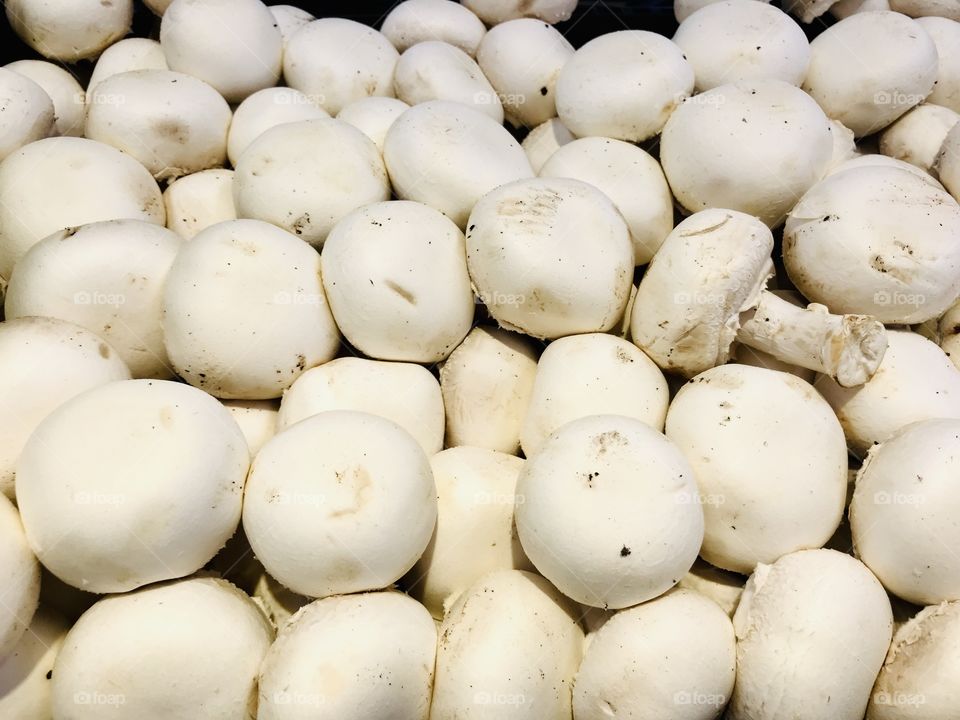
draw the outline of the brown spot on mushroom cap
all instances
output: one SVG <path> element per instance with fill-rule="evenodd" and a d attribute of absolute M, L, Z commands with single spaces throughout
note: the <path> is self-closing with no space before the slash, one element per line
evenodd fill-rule
<path fill-rule="evenodd" d="M 417 305 L 417 299 L 414 293 L 411 292 L 392 280 L 385 280 L 385 286 L 398 295 L 409 304 L 413 305 Z"/>
<path fill-rule="evenodd" d="M 111 353 L 110 347 L 105 343 L 100 343 L 98 347 L 98 352 L 102 358 L 107 359 L 110 357 Z"/>
<path fill-rule="evenodd" d="M 624 447 L 629 444 L 628 440 L 619 432 L 615 430 L 607 431 L 595 436 L 593 440 L 596 447 L 597 454 L 602 455 L 614 447 Z"/>
<path fill-rule="evenodd" d="M 186 144 L 189 136 L 189 131 L 188 127 L 176 119 L 169 118 L 156 121 L 153 127 L 154 131 L 161 137 L 172 140 L 181 144 Z"/>

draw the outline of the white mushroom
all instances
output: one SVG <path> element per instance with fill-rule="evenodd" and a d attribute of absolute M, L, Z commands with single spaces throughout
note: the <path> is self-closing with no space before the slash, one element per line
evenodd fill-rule
<path fill-rule="evenodd" d="M 466 260 L 464 237 L 457 226 L 441 213 L 423 204 L 406 201 L 391 201 L 364 206 L 342 219 L 329 234 L 321 255 L 323 282 L 333 315 L 344 337 L 364 354 L 378 359 L 430 363 L 442 360 L 459 344 L 471 328 L 475 307 Z"/>
<path fill-rule="evenodd" d="M 798 86 L 803 82 L 810 59 L 810 47 L 803 30 L 787 15 L 776 7 L 751 0 L 726 0 L 705 6 L 683 21 L 673 38 L 694 70 L 697 90 L 704 91 L 731 82 L 776 79 Z"/>
<path fill-rule="evenodd" d="M 4 579 L 3 602 L 0 606 L 0 661 L 9 657 L 28 628 L 37 608 L 40 588 L 40 566 L 29 544 L 16 508 L 5 496 L 0 496 L 0 576 Z"/>
<path fill-rule="evenodd" d="M 172 715 L 203 720 L 255 717 L 258 669 L 275 635 L 265 615 L 248 596 L 226 581 L 210 578 L 198 578 L 153 586 L 131 593 L 105 598 L 88 610 L 68 633 L 53 668 L 53 717 L 98 720 L 125 715 L 143 720 L 162 720 Z"/>
<path fill-rule="evenodd" d="M 369 718 L 403 718 L 411 720 L 424 720 L 428 717 L 436 651 L 437 629 L 426 610 L 415 601 L 398 592 L 379 592 L 322 599 L 302 608 L 282 629 L 263 662 L 260 679 L 258 720 L 365 720 Z"/>
<path fill-rule="evenodd" d="M 233 197 L 233 171 L 224 169 L 210 169 L 179 178 L 168 185 L 163 194 L 167 227 L 186 240 L 192 239 L 196 234 L 210 226 L 220 222 L 237 219 L 236 210 Z"/>
<path fill-rule="evenodd" d="M 887 11 L 891 9 L 888 0 L 838 0 L 830 6 L 829 10 L 833 16 L 840 20 L 844 19 L 854 14 L 862 12 Z"/>
<path fill-rule="evenodd" d="M 575 140 L 556 150 L 542 166 L 539 172 L 540 177 L 567 177 L 594 185 L 610 198 L 626 221 L 634 247 L 635 263 L 640 266 L 648 263 L 673 227 L 673 200 L 670 189 L 659 163 L 641 148 L 626 142 L 604 138 L 593 137 Z"/>
<path fill-rule="evenodd" d="M 5 68 L 32 80 L 40 86 L 52 100 L 55 116 L 55 135 L 80 137 L 84 136 L 85 100 L 85 91 L 73 75 L 61 67 L 51 62 L 27 59 L 9 63 Z"/>
<path fill-rule="evenodd" d="M 519 19 L 506 22 L 491 28 L 482 41 L 477 52 L 477 62 L 497 92 L 509 121 L 516 127 L 534 127 L 556 116 L 555 97 L 555 84 L 562 68 L 574 53 L 574 47 L 552 25 L 533 19 Z"/>
<path fill-rule="evenodd" d="M 55 109 L 52 100 L 42 87 L 33 80 L 8 68 L 0 68 L 0 149 L 0 161 L 28 144 L 55 134 Z"/>
<path fill-rule="evenodd" d="M 525 461 L 514 456 L 474 447 L 457 447 L 440 452 L 431 458 L 431 466 L 437 487 L 438 503 L 437 525 L 431 542 L 408 575 L 411 594 L 423 603 L 435 618 L 442 619 L 460 596 L 482 577 L 493 571 L 505 569 L 532 570 L 516 535 L 514 524 L 514 502 L 523 502 L 523 498 L 516 496 L 517 477 Z"/>
<path fill-rule="evenodd" d="M 0 245 L 0 277 L 8 279 L 16 261 L 36 242 L 58 230 L 98 221 L 122 218 L 137 219 L 164 225 L 165 213 L 160 190 L 148 171 L 135 159 L 105 144 L 81 138 L 48 138 L 23 147 L 0 164 Z"/>
<path fill-rule="evenodd" d="M 474 206 L 481 197 L 495 188 L 519 179 L 532 177 L 534 173 L 520 145 L 505 128 L 484 114 L 458 103 L 435 101 L 416 106 L 406 111 L 393 123 L 384 140 L 383 157 L 395 192 L 399 198 L 421 202 L 444 213 L 463 229 Z"/>
<path fill-rule="evenodd" d="M 499 124 L 504 121 L 504 112 L 499 95 L 474 59 L 458 48 L 445 42 L 431 40 L 416 44 L 402 54 L 396 64 L 394 83 L 397 97 L 411 106 L 436 100 L 461 103 L 488 116 Z"/>
<path fill-rule="evenodd" d="M 275 435 L 279 408 L 277 402 L 272 400 L 227 400 L 222 402 L 239 426 L 246 440 L 251 457 L 255 457 L 264 444 Z"/>
<path fill-rule="evenodd" d="M 319 248 L 335 223 L 358 207 L 390 198 L 390 189 L 382 159 L 376 145 L 360 131 L 344 122 L 333 119 L 316 119 L 278 125 L 263 133 L 249 145 L 236 164 L 234 179 L 234 198 L 238 216 L 271 222 Z"/>
<path fill-rule="evenodd" d="M 516 524 L 523 548 L 538 570 L 567 596 L 586 605 L 618 609 L 657 597 L 673 587 L 693 564 L 703 539 L 704 521 L 692 468 L 672 441 L 637 419 L 601 414 L 572 421 L 556 431 L 522 469 L 517 486 Z"/>
<path fill-rule="evenodd" d="M 151 69 L 160 70 L 169 70 L 162 47 L 158 41 L 145 38 L 130 37 L 119 41 L 107 48 L 97 60 L 88 84 L 86 94 L 86 101 L 90 100 L 97 85 L 105 79 L 114 75 L 126 72 Z"/>
<path fill-rule="evenodd" d="M 523 140 L 521 145 L 534 172 L 538 174 L 548 159 L 561 147 L 573 141 L 574 137 L 558 118 L 552 118 L 532 129 Z"/>
<path fill-rule="evenodd" d="M 724 1 L 722 0 L 673 0 L 673 5 L 674 15 L 678 23 L 684 22 L 690 15 L 699 10 L 712 4 Z M 768 2 L 771 0 L 758 0 L 761 2 Z"/>
<path fill-rule="evenodd" d="M 282 37 L 268 8 L 259 0 L 174 0 L 163 15 L 160 28 L 160 42 L 170 70 L 191 75 L 210 84 L 229 102 L 238 103 L 257 90 L 276 85 L 281 73 Z"/>
<path fill-rule="evenodd" d="M 882 153 L 915 165 L 928 172 L 935 171 L 935 164 L 948 133 L 960 120 L 960 114 L 948 108 L 932 104 L 922 104 L 910 110 L 889 126 L 880 134 L 879 147 Z"/>
<path fill-rule="evenodd" d="M 251 220 L 235 220 L 211 226 L 182 246 L 168 274 L 163 301 L 163 323 L 166 347 L 172 366 L 184 380 L 220 398 L 253 400 L 279 397 L 303 371 L 332 359 L 339 348 L 339 338 L 320 279 L 320 259 L 315 250 L 290 234 L 267 223 Z M 229 322 L 224 322 L 226 308 L 231 314 Z"/>
<path fill-rule="evenodd" d="M 897 12 L 903 13 L 911 17 L 937 16 L 960 22 L 960 10 L 955 3 L 950 0 L 890 0 L 891 9 Z"/>
<path fill-rule="evenodd" d="M 675 108 L 692 93 L 694 85 L 694 70 L 684 57 L 681 49 L 668 39 L 651 32 L 624 30 L 596 37 L 578 49 L 561 71 L 556 86 L 556 103 L 558 114 L 565 126 L 576 136 L 602 136 L 634 142 L 642 141 L 659 133 Z"/>
<path fill-rule="evenodd" d="M 388 131 L 396 119 L 400 117 L 410 106 L 406 103 L 395 98 L 379 97 L 369 97 L 352 102 L 343 108 L 337 115 L 337 119 L 347 123 L 357 128 L 373 141 L 382 153 L 385 139 Z M 439 0 L 443 2 L 449 2 L 452 0 Z"/>
<path fill-rule="evenodd" d="M 732 617 L 740 601 L 743 591 L 746 578 L 738 574 L 722 570 L 711 565 L 702 560 L 698 559 L 677 585 L 678 588 L 694 591 L 708 598 L 717 604 L 728 616 Z"/>
<path fill-rule="evenodd" d="M 7 319 L 34 316 L 54 317 L 80 325 L 108 341 L 126 363 L 134 377 L 168 378 L 172 375 L 164 344 L 161 322 L 161 305 L 164 282 L 180 246 L 180 239 L 171 231 L 157 225 L 136 220 L 116 220 L 90 224 L 54 233 L 32 247 L 17 264 L 8 286 L 5 307 Z"/>
<path fill-rule="evenodd" d="M 154 582 L 189 575 L 208 562 L 233 534 L 240 519 L 243 486 L 249 462 L 246 440 L 227 410 L 213 398 L 187 385 L 166 381 L 134 380 L 106 384 L 88 391 L 61 405 L 40 424 L 24 447 L 17 464 L 17 498 L 29 542 L 45 566 L 68 584 L 94 592 L 122 592 Z"/>
<path fill-rule="evenodd" d="M 351 20 L 340 18 L 324 18 L 307 24 L 293 35 L 288 41 L 283 53 L 283 75 L 288 85 L 306 94 L 331 115 L 336 115 L 346 105 L 368 96 L 394 96 L 393 76 L 399 54 L 387 38 L 376 30 Z"/>
<path fill-rule="evenodd" d="M 936 167 L 940 180 L 945 188 L 950 192 L 955 199 L 960 199 L 960 127 L 955 126 L 946 136 L 936 161 Z"/>
<path fill-rule="evenodd" d="M 405 0 L 394 6 L 383 20 L 381 31 L 401 53 L 417 43 L 433 40 L 443 41 L 457 47 L 472 57 L 486 32 L 483 22 L 465 6 L 450 0 Z"/>
<path fill-rule="evenodd" d="M 594 633 L 574 683 L 574 717 L 578 720 L 606 720 L 611 717 L 666 718 L 673 720 L 711 720 L 718 717 L 733 692 L 736 670 L 736 645 L 733 625 L 724 612 L 710 600 L 692 591 L 678 590 L 650 602 L 618 612 Z"/>
<path fill-rule="evenodd" d="M 929 35 L 936 45 L 938 57 L 938 72 L 932 92 L 927 97 L 927 102 L 947 107 L 960 113 L 960 23 L 941 17 L 919 17 L 916 21 Z"/>
<path fill-rule="evenodd" d="M 532 457 L 558 428 L 573 420 L 592 415 L 611 414 L 634 418 L 662 432 L 668 404 L 668 390 L 666 381 L 657 365 L 639 349 L 627 340 L 603 333 L 589 333 L 561 338 L 549 344 L 541 356 L 537 368 L 532 394 L 521 431 L 521 442 L 526 457 Z"/>
<path fill-rule="evenodd" d="M 38 424 L 55 408 L 81 392 L 106 383 L 130 378 L 130 372 L 117 353 L 96 335 L 71 323 L 49 318 L 32 317 L 0 323 L 0 395 L 3 399 L 5 419 L 0 426 L 0 492 L 12 499 L 14 495 L 15 464 L 25 443 Z"/>
<path fill-rule="evenodd" d="M 948 309 L 935 325 L 933 334 L 927 338 L 937 343 L 955 366 L 960 370 L 960 302 L 956 302 Z"/>
<path fill-rule="evenodd" d="M 424 367 L 411 363 L 385 362 L 353 357 L 342 357 L 309 370 L 299 377 L 284 394 L 276 424 L 277 430 L 282 431 L 308 417 L 332 410 L 349 410 L 369 413 L 391 420 L 414 437 L 429 457 L 443 449 L 444 427 L 444 409 L 440 386 L 435 377 Z"/>
<path fill-rule="evenodd" d="M 826 13 L 838 0 L 785 0 L 784 5 L 784 9 L 794 15 L 804 23 L 809 24 Z"/>
<path fill-rule="evenodd" d="M 491 26 L 511 20 L 522 18 L 535 18 L 552 24 L 569 20 L 577 6 L 576 0 L 461 0 L 462 4 L 475 13 L 482 21 Z"/>
<path fill-rule="evenodd" d="M 688 378 L 727 361 L 733 341 L 770 353 L 779 360 L 835 376 L 845 386 L 861 385 L 873 374 L 882 359 L 886 344 L 883 325 L 864 315 L 831 315 L 822 304 L 800 308 L 763 289 L 773 270 L 770 254 L 774 244 L 770 231 L 759 219 L 731 210 L 711 209 L 697 213 L 680 223 L 668 236 L 642 278 L 632 309 L 631 339 L 665 370 L 676 371 Z"/>
<path fill-rule="evenodd" d="M 268 7 L 274 19 L 274 23 L 281 35 L 284 46 L 285 47 L 294 34 L 303 27 L 316 19 L 312 14 L 301 8 L 290 5 L 272 5 Z"/>
<path fill-rule="evenodd" d="M 829 120 L 810 96 L 794 86 L 779 80 L 756 80 L 723 85 L 696 96 L 680 105 L 667 122 L 661 138 L 660 159 L 668 181 L 680 204 L 692 213 L 709 208 L 728 208 L 757 216 L 771 227 L 779 225 L 803 194 L 822 177 L 831 161 L 833 141 Z"/>
<path fill-rule="evenodd" d="M 960 493 L 954 480 L 955 461 L 960 448 L 960 419 L 930 419 L 905 426 L 870 452 L 858 474 L 850 514 L 854 546 L 859 556 L 890 592 L 911 602 L 922 605 L 936 604 L 948 600 L 960 600 L 960 560 L 954 550 L 960 540 L 960 531 L 955 519 L 960 509 Z"/>
<path fill-rule="evenodd" d="M 23 634 L 17 644 L 6 657 L 0 660 L 0 712 L 5 720 L 52 720 L 52 689 L 50 680 L 55 659 L 61 647 L 69 626 L 65 619 L 41 607 L 34 615 L 28 631 Z"/>
<path fill-rule="evenodd" d="M 708 370 L 687 383 L 675 396 L 666 419 L 666 433 L 693 466 L 705 519 L 705 535 L 700 554 L 706 561 L 721 568 L 745 574 L 750 574 L 758 563 L 770 563 L 795 550 L 822 547 L 834 534 L 843 516 L 847 490 L 847 453 L 843 430 L 831 408 L 809 384 L 790 374 L 732 363 Z"/>
<path fill-rule="evenodd" d="M 509 183 L 482 196 L 469 216 L 467 234 L 467 262 L 477 295 L 501 326 L 541 338 L 554 338 L 577 333 L 606 331 L 615 327 L 622 316 L 630 293 L 634 262 L 634 251 L 626 224 L 612 202 L 592 185 L 565 178 L 540 178 Z"/>
<path fill-rule="evenodd" d="M 520 446 L 520 431 L 531 398 L 538 359 L 530 341 L 523 336 L 491 327 L 478 326 L 473 329 L 440 367 L 440 381 L 446 416 L 446 442 L 448 447 L 472 446 L 515 455 Z"/>
<path fill-rule="evenodd" d="M 836 172 L 813 186 L 791 212 L 784 231 L 783 254 L 788 276 L 804 296 L 839 313 L 867 313 L 886 323 L 915 324 L 940 315 L 956 300 L 960 290 L 960 245 L 955 241 L 960 230 L 960 205 L 935 184 L 896 167 L 868 166 Z"/>
<path fill-rule="evenodd" d="M 261 90 L 247 97 L 236 109 L 229 130 L 227 153 L 231 164 L 235 166 L 244 150 L 265 131 L 273 127 L 286 123 L 329 117 L 328 113 L 301 92 L 288 87 L 274 87 Z"/>
<path fill-rule="evenodd" d="M 891 639 L 892 615 L 889 601 L 879 582 L 862 563 L 847 555 L 831 550 L 809 550 L 788 554 L 772 565 L 760 565 L 750 578 L 734 618 L 737 640 L 737 680 L 727 717 L 731 720 L 777 720 L 788 717 L 797 720 L 861 720 Z"/>
<path fill-rule="evenodd" d="M 830 119 L 830 123 L 833 142 L 833 148 L 828 173 L 832 171 L 848 161 L 860 157 L 860 153 L 857 147 L 853 131 L 848 128 L 838 121 Z"/>
<path fill-rule="evenodd" d="M 956 669 L 960 661 L 960 602 L 951 602 L 927 607 L 897 630 L 883 667 L 876 682 L 867 712 L 867 720 L 948 720 L 960 703 L 960 677 Z"/>
<path fill-rule="evenodd" d="M 830 167 L 825 178 L 854 168 L 873 167 L 880 166 L 886 168 L 895 168 L 906 171 L 913 175 L 932 187 L 943 190 L 943 186 L 926 171 L 914 165 L 898 159 L 877 153 L 871 152 L 863 154 L 858 154 L 845 160 L 834 166 Z"/>
<path fill-rule="evenodd" d="M 811 44 L 811 60 L 804 87 L 831 118 L 839 120 L 859 137 L 879 131 L 912 107 L 921 103 L 930 94 L 937 76 L 937 48 L 925 30 L 914 21 L 898 13 L 886 12 L 862 12 L 840 21 L 823 32 Z"/>
<path fill-rule="evenodd" d="M 133 0 L 112 0 L 106 3 L 93 0 L 68 0 L 52 3 L 41 0 L 9 0 L 5 5 L 7 19 L 15 33 L 32 48 L 45 57 L 66 62 L 74 62 L 95 57 L 130 31 L 133 14 Z"/>
<path fill-rule="evenodd" d="M 543 578 L 524 571 L 502 570 L 490 574 L 479 580 L 458 599 L 441 623 L 434 689 L 430 715 L 432 720 L 539 720 L 571 717 L 571 686 L 581 658 L 584 635 L 577 622 L 574 606 Z"/>
<path fill-rule="evenodd" d="M 243 525 L 253 550 L 271 575 L 296 593 L 316 597 L 389 587 L 412 567 L 429 543 L 437 517 L 436 490 L 428 459 L 414 437 L 389 420 L 362 412 L 332 411 L 310 417 L 277 434 L 259 451 L 248 480 L 243 512 Z M 309 554 L 301 551 L 305 547 L 314 548 Z"/>

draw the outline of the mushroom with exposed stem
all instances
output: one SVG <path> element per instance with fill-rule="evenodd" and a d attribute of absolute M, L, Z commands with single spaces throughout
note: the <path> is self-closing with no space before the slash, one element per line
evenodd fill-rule
<path fill-rule="evenodd" d="M 865 315 L 833 315 L 822 305 L 814 304 L 802 309 L 763 289 L 773 272 L 772 260 L 773 238 L 768 228 L 756 218 L 733 210 L 709 209 L 695 214 L 677 226 L 664 242 L 641 281 L 632 313 L 631 328 L 632 340 L 663 368 L 690 377 L 727 361 L 733 340 L 763 351 L 783 361 L 833 376 L 843 386 L 857 386 L 869 380 L 880 364 L 887 344 L 883 324 Z"/>

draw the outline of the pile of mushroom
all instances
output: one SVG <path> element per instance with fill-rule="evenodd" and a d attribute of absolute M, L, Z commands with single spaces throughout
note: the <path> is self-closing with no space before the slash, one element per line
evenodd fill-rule
<path fill-rule="evenodd" d="M 262 0 L 7 0 L 7 29 L 23 41 L 0 80 L 0 720 L 947 720 L 960 714 L 960 95 L 960 11 L 953 0 L 679 0 L 659 28 L 627 27 L 581 40 L 573 31 L 591 8 L 569 0 L 400 0 L 374 26 Z"/>

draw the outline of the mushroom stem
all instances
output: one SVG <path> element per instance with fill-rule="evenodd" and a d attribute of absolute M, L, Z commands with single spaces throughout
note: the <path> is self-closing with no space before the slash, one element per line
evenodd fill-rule
<path fill-rule="evenodd" d="M 765 290 L 756 308 L 741 315 L 742 324 L 737 333 L 737 340 L 747 346 L 764 351 L 780 360 L 831 376 L 843 387 L 854 387 L 866 383 L 876 371 L 888 346 L 883 324 L 867 315 L 833 315 L 824 305 L 813 303 L 804 308 L 794 305 Z"/>

